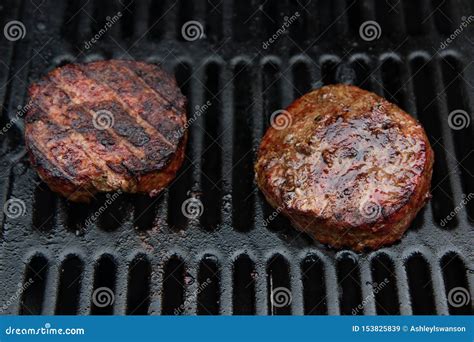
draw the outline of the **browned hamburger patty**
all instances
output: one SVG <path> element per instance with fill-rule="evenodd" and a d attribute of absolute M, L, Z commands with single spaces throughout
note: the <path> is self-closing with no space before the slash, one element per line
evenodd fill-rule
<path fill-rule="evenodd" d="M 30 107 L 25 120 L 25 141 L 32 165 L 37 169 L 40 176 L 52 189 L 72 201 L 89 202 L 95 193 L 119 190 L 132 193 L 157 194 L 173 179 L 183 160 L 187 133 L 185 129 L 186 115 L 185 105 L 186 101 L 173 78 L 157 66 L 140 62 L 120 60 L 112 60 L 80 64 L 70 64 L 55 69 L 29 88 Z"/>
<path fill-rule="evenodd" d="M 350 85 L 329 85 L 313 91 L 299 98 L 277 117 L 267 131 L 261 143 L 255 168 L 257 183 L 271 205 L 286 215 L 296 227 L 322 242 L 337 248 L 349 247 L 357 251 L 367 248 L 374 249 L 400 239 L 418 212 L 428 200 L 434 155 L 424 130 L 416 120 L 395 105 L 372 93 Z"/>

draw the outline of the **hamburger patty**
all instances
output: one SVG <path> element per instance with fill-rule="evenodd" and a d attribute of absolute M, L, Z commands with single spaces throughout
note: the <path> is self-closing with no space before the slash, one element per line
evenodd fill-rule
<path fill-rule="evenodd" d="M 25 120 L 25 140 L 31 163 L 51 189 L 73 201 L 88 202 L 96 192 L 119 191 L 156 195 L 173 179 L 183 160 L 187 134 L 185 129 L 186 117 L 186 101 L 172 77 L 155 65 L 125 60 L 112 60 L 80 64 L 70 64 L 55 69 L 29 88 L 30 103 Z"/>
<path fill-rule="evenodd" d="M 271 205 L 287 216 L 295 227 L 307 233 L 315 239 L 337 248 L 349 247 L 359 252 L 365 248 L 374 249 L 400 239 L 418 212 L 430 197 L 430 185 L 434 158 L 432 150 L 424 130 L 416 120 L 395 105 L 372 93 L 350 85 L 329 85 L 313 91 L 299 98 L 273 120 L 261 143 L 255 168 L 257 183 Z"/>

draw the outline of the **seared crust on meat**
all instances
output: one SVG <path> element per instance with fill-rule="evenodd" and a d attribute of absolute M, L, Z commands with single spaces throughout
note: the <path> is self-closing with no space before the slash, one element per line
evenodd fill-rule
<path fill-rule="evenodd" d="M 298 229 L 306 232 L 317 240 L 337 248 L 349 247 L 359 252 L 365 248 L 374 249 L 400 239 L 418 212 L 430 197 L 430 187 L 434 155 L 424 130 L 416 120 L 395 105 L 372 93 L 349 85 L 329 85 L 313 91 L 296 100 L 281 115 L 287 117 L 276 117 L 277 123 L 268 129 L 261 143 L 255 168 L 257 183 L 271 205 L 284 213 Z M 290 123 L 287 127 L 278 127 L 278 121 Z"/>
<path fill-rule="evenodd" d="M 80 64 L 70 64 L 55 69 L 29 88 L 30 104 L 25 120 L 25 139 L 31 162 L 43 180 L 55 191 L 60 193 L 71 201 L 88 202 L 95 193 L 119 190 L 132 193 L 147 193 L 155 196 L 173 179 L 183 160 L 187 134 L 185 127 L 186 119 L 186 99 L 181 93 L 174 78 L 155 65 L 140 62 L 120 60 L 111 60 Z"/>

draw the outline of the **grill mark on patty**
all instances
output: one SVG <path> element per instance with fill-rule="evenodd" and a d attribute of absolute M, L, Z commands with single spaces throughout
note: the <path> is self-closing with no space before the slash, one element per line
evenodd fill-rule
<path fill-rule="evenodd" d="M 41 145 L 33 136 L 29 136 L 26 140 L 26 144 L 29 149 L 33 155 L 33 163 L 39 167 L 47 171 L 51 176 L 64 181 L 69 182 L 74 185 L 79 185 L 75 179 L 68 174 L 66 172 L 56 161 L 50 160 L 40 147 Z"/>
<path fill-rule="evenodd" d="M 133 66 L 133 63 L 127 63 L 127 61 L 119 61 L 115 64 L 120 68 L 125 71 L 130 75 L 137 78 L 142 84 L 146 89 L 153 93 L 159 100 L 163 100 L 170 103 L 172 107 L 173 112 L 175 113 L 177 118 L 181 121 L 182 117 L 178 114 L 183 111 L 180 107 L 185 103 L 182 99 L 182 95 L 180 96 L 177 91 L 171 91 L 172 87 L 167 87 L 166 91 L 160 91 L 160 89 L 164 88 L 166 83 L 168 82 L 172 85 L 172 81 L 168 78 L 157 81 L 159 79 L 154 77 L 157 71 L 152 68 L 149 69 L 150 75 Z M 181 99 L 180 103 L 177 102 Z M 177 87 L 173 88 L 177 90 Z"/>
<path fill-rule="evenodd" d="M 116 132 L 116 134 L 128 141 L 137 148 L 141 148 L 150 142 L 151 139 L 142 126 L 136 124 L 136 121 L 124 110 L 120 104 L 114 101 L 102 101 L 104 102 L 83 103 L 84 106 L 91 109 L 96 114 L 100 115 L 101 111 L 110 112 L 113 117 L 113 124 L 111 128 Z"/>
<path fill-rule="evenodd" d="M 25 118 L 25 139 L 32 163 L 51 189 L 62 194 L 72 201 L 87 202 L 94 197 L 93 193 L 121 189 L 128 192 L 148 193 L 153 196 L 171 181 L 184 157 L 184 147 L 186 140 L 184 125 L 186 116 L 185 101 L 173 78 L 159 69 L 155 71 L 155 77 L 161 76 L 176 88 L 166 90 L 176 95 L 169 97 L 163 96 L 131 69 L 112 60 L 81 65 L 70 65 L 57 68 L 29 87 L 29 99 L 34 105 L 27 112 Z M 94 125 L 94 116 L 99 110 L 110 111 L 115 119 L 111 128 L 101 129 Z M 175 113 L 176 107 L 181 105 L 182 113 Z M 161 88 L 165 89 L 166 81 Z"/>
<path fill-rule="evenodd" d="M 158 168 L 161 168 L 167 164 L 175 151 L 176 146 L 170 146 L 169 144 L 155 128 L 151 126 L 138 115 L 140 114 L 130 115 L 133 110 L 123 103 L 116 93 L 108 87 L 100 82 L 90 79 L 76 65 L 70 65 L 57 70 L 52 73 L 51 77 L 64 90 L 74 92 L 76 99 L 76 103 L 81 103 L 83 106 L 90 107 L 95 114 L 99 110 L 107 110 L 111 112 L 115 119 L 111 129 L 124 138 L 144 150 L 138 154 L 144 158 L 145 166 L 142 171 L 152 171 Z M 133 152 L 134 148 L 130 148 Z"/>
<path fill-rule="evenodd" d="M 147 158 L 157 162 L 165 163 L 168 157 L 173 153 L 175 148 L 159 131 L 140 116 L 140 113 L 132 108 L 119 97 L 116 91 L 103 82 L 92 78 L 78 65 L 69 65 L 54 71 L 51 76 L 57 78 L 59 82 L 66 84 L 85 102 L 94 104 L 97 102 L 116 102 L 118 106 L 118 114 L 122 113 L 121 120 L 114 120 L 118 125 L 122 124 L 118 121 L 125 120 L 131 125 L 139 127 L 151 138 L 145 146 L 145 152 L 158 149 L 163 155 L 156 159 L 151 159 L 147 154 Z M 123 124 L 119 132 L 126 133 L 127 129 L 127 124 Z M 139 146 L 141 139 L 136 139 Z"/>
<path fill-rule="evenodd" d="M 100 190 L 105 191 L 109 191 L 118 187 L 122 188 L 125 183 L 132 189 L 137 182 L 133 179 L 133 176 L 127 168 L 120 164 L 115 163 L 107 158 L 107 153 L 99 153 L 94 151 L 94 142 L 89 141 L 80 127 L 79 129 L 68 129 L 67 134 L 76 147 L 80 148 L 89 159 L 89 162 L 101 170 L 102 174 L 106 176 L 106 184 L 100 182 L 99 186 L 95 183 L 96 187 Z M 54 124 L 58 126 L 63 123 L 52 118 Z M 69 115 L 75 111 L 73 109 L 69 109 L 67 115 Z M 45 113 L 42 115 L 46 116 L 49 114 Z M 38 109 L 43 112 L 43 109 Z"/>
<path fill-rule="evenodd" d="M 143 148 L 145 161 L 149 169 L 151 169 L 157 165 L 161 167 L 165 163 L 167 162 L 167 158 L 172 155 L 173 151 L 159 139 L 158 140 L 154 133 L 151 138 L 147 133 L 143 127 L 135 124 L 135 120 L 128 114 L 118 102 L 110 101 L 95 103 L 90 104 L 91 109 L 96 112 L 100 110 L 107 110 L 113 113 L 115 120 L 113 127 L 114 131 L 120 136 L 130 141 L 137 147 Z"/>
<path fill-rule="evenodd" d="M 52 77 L 48 79 L 53 83 L 55 87 L 65 95 L 65 100 L 73 104 L 76 108 L 80 108 L 83 112 L 83 113 L 87 113 L 87 116 L 92 124 L 94 117 L 94 112 L 86 107 L 87 103 L 83 103 L 80 99 L 80 95 L 78 96 L 73 96 L 77 94 L 72 94 L 66 89 L 67 85 L 62 83 L 61 80 L 55 77 Z M 107 144 L 121 144 L 128 150 L 129 154 L 133 156 L 137 155 L 141 158 L 144 158 L 145 156 L 144 152 L 140 149 L 136 147 L 130 142 L 125 139 L 121 139 L 112 128 L 108 128 L 103 130 L 97 129 L 94 126 L 94 130 L 91 131 L 97 135 L 99 135 L 105 131 L 109 133 L 113 140 L 107 139 L 103 141 Z M 65 111 L 67 108 L 68 102 L 67 106 L 65 103 Z M 44 94 L 47 96 L 49 94 Z"/>
<path fill-rule="evenodd" d="M 118 135 L 122 135 L 129 140 L 130 127 L 135 127 L 135 129 L 145 133 L 151 137 L 142 148 L 138 154 L 145 164 L 141 169 L 140 173 L 157 170 L 164 167 L 169 161 L 176 149 L 177 145 L 170 146 L 168 141 L 166 141 L 158 131 L 141 118 L 139 114 L 120 99 L 116 92 L 103 83 L 90 78 L 76 65 L 69 65 L 54 71 L 49 76 L 64 90 L 73 92 L 72 100 L 87 107 L 94 107 L 96 111 L 113 104 L 113 108 L 108 108 L 114 116 L 117 115 L 115 122 L 111 129 L 117 131 Z M 134 138 L 137 145 L 144 145 L 139 136 Z M 135 154 L 136 149 L 127 144 L 127 147 Z M 105 105 L 95 103 L 103 101 Z M 133 169 L 140 169 L 137 166 Z"/>
<path fill-rule="evenodd" d="M 165 72 L 161 69 L 155 65 L 148 64 L 144 63 L 128 63 L 129 68 L 135 71 L 135 73 L 159 93 L 166 97 L 173 98 L 178 106 L 180 113 L 184 113 L 186 106 L 186 99 L 181 92 L 175 79 L 171 77 Z"/>
<path fill-rule="evenodd" d="M 104 130 L 97 130 L 93 124 L 89 114 L 84 111 L 81 106 L 71 105 L 71 100 L 66 93 L 60 90 L 52 83 L 41 85 L 44 92 L 34 96 L 36 107 L 32 110 L 31 115 L 40 120 L 53 123 L 58 126 L 66 129 L 66 133 L 70 135 L 77 145 L 83 147 L 84 152 L 93 164 L 100 166 L 102 170 L 110 179 L 112 188 L 117 184 L 121 187 L 129 182 L 132 189 L 136 184 L 136 180 L 131 178 L 133 174 L 130 169 L 121 163 L 117 156 L 123 156 L 127 151 L 126 158 L 132 166 L 138 166 L 142 163 L 123 146 L 118 145 L 116 139 Z M 55 97 L 46 96 L 50 91 L 54 91 Z"/>
<path fill-rule="evenodd" d="M 164 98 L 173 99 L 173 103 L 180 113 L 185 113 L 186 99 L 181 93 L 174 78 L 155 65 L 141 62 L 119 61 L 119 63 L 126 65 L 131 70 L 135 72 L 137 76 L 144 80 L 146 83 Z M 185 117 L 182 118 L 184 121 Z"/>
<path fill-rule="evenodd" d="M 50 156 L 49 161 L 53 163 L 61 172 L 74 179 L 74 184 L 81 186 L 82 184 L 92 180 L 102 172 L 85 153 L 81 146 L 77 146 L 72 140 L 68 132 L 59 126 L 51 122 L 37 121 L 31 127 L 32 144 L 45 156 Z M 53 131 L 59 133 L 53 137 L 47 133 Z"/>
<path fill-rule="evenodd" d="M 146 88 L 138 77 L 126 77 L 127 71 L 120 67 L 115 62 L 106 64 L 99 62 L 95 63 L 91 63 L 85 66 L 79 66 L 84 73 L 90 78 L 95 80 L 103 84 L 116 93 L 116 97 L 126 104 L 132 111 L 136 115 L 142 118 L 158 131 L 165 141 L 171 146 L 177 146 L 181 137 L 178 133 L 182 125 L 178 116 L 173 112 L 171 104 L 158 100 L 155 94 L 149 95 L 152 92 Z M 170 120 L 174 118 L 177 122 Z"/>
<path fill-rule="evenodd" d="M 81 92 L 67 84 L 62 81 L 61 78 L 51 77 L 52 82 L 54 82 L 57 88 L 66 94 L 73 104 L 83 109 L 84 113 L 87 113 L 90 118 L 91 122 L 93 122 L 95 113 L 92 109 L 87 108 L 88 105 L 87 98 L 82 95 Z M 132 155 L 137 155 L 141 158 L 145 157 L 144 151 L 139 148 L 134 146 L 132 142 L 125 139 L 121 139 L 118 134 L 114 131 L 113 127 L 104 129 L 104 130 L 108 132 L 113 136 L 114 136 L 117 142 L 119 141 L 123 143 L 127 148 Z M 97 129 L 94 127 L 97 131 L 101 131 L 101 129 Z"/>

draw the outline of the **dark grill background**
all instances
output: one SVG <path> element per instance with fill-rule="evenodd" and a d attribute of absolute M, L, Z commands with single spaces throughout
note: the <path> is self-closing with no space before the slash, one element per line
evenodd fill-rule
<path fill-rule="evenodd" d="M 89 206 L 68 203 L 41 184 L 24 155 L 21 120 L 0 139 L 0 204 L 13 197 L 25 201 L 25 215 L 16 219 L 0 216 L 1 235 L 0 292 L 1 303 L 11 302 L 3 313 L 17 314 L 350 314 L 387 277 L 388 283 L 358 314 L 473 314 L 472 304 L 456 307 L 448 304 L 447 295 L 452 288 L 463 287 L 473 293 L 474 279 L 473 233 L 474 201 L 469 202 L 445 228 L 439 224 L 474 188 L 473 126 L 457 131 L 448 127 L 448 113 L 459 108 L 472 113 L 474 71 L 473 26 L 468 27 L 446 49 L 438 51 L 440 44 L 460 26 L 461 17 L 473 14 L 474 5 L 469 0 L 265 1 L 92 1 L 12 0 L 1 2 L 0 27 L 12 20 L 21 20 L 26 27 L 26 37 L 13 43 L 1 36 L 0 53 L 0 101 L 3 105 L 1 128 L 15 115 L 18 106 L 25 106 L 27 85 L 53 68 L 71 62 L 115 58 L 127 58 L 159 63 L 175 74 L 189 102 L 190 118 L 208 99 L 213 105 L 191 125 L 186 161 L 173 185 L 157 199 L 125 195 L 116 200 L 92 227 L 84 227 L 84 221 L 104 204 L 105 196 Z M 287 220 L 277 217 L 266 228 L 264 222 L 273 212 L 256 189 L 252 168 L 258 143 L 269 122 L 270 115 L 313 87 L 341 81 L 349 82 L 383 95 L 417 117 L 425 126 L 436 154 L 432 199 L 399 244 L 367 254 L 330 250 L 292 229 Z M 186 220 L 181 211 L 182 202 L 191 196 L 199 197 L 205 209 L 199 220 Z M 181 26 L 189 20 L 197 20 L 204 26 L 205 38 L 190 43 L 182 38 Z M 381 38 L 367 43 L 358 35 L 361 23 L 374 19 L 382 26 Z M 92 305 L 91 294 L 101 286 L 114 290 L 115 304 L 103 308 Z M 271 290 L 282 286 L 291 290 L 292 304 L 281 308 L 271 307 Z M 118 10 L 124 14 L 88 51 L 83 43 L 91 39 Z M 301 16 L 266 50 L 261 47 L 296 10 Z M 32 278 L 33 283 L 17 296 L 18 286 Z"/>

